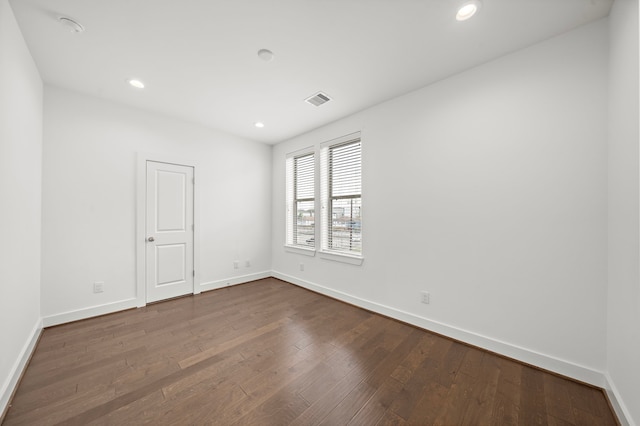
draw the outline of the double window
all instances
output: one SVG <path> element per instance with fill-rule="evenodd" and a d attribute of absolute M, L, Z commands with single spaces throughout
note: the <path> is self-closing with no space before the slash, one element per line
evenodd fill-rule
<path fill-rule="evenodd" d="M 316 173 L 315 150 L 309 149 L 288 155 L 286 163 L 287 191 L 287 217 L 286 221 L 287 237 L 286 241 L 288 246 L 311 250 L 317 247 L 324 253 L 354 257 L 362 257 L 362 168 L 360 135 L 357 133 L 321 144 L 319 152 L 319 173 Z M 316 239 L 316 199 L 315 194 L 316 188 L 314 176 L 319 175 L 320 200 L 318 206 L 320 228 Z"/>

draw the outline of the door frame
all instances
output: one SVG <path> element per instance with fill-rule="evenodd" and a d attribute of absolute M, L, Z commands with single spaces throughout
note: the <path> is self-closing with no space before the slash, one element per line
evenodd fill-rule
<path fill-rule="evenodd" d="M 194 182 L 198 183 L 198 161 L 182 158 L 169 154 L 160 154 L 140 152 L 137 155 L 136 167 L 137 177 L 136 204 L 136 226 L 135 239 L 136 261 L 136 307 L 146 307 L 146 258 L 145 254 L 146 246 L 146 200 L 147 178 L 146 167 L 148 161 L 193 167 Z M 199 253 L 200 216 L 199 211 L 199 184 L 194 185 L 193 200 L 194 229 L 193 236 L 193 260 L 194 274 L 192 294 L 199 294 L 201 290 L 200 282 Z"/>

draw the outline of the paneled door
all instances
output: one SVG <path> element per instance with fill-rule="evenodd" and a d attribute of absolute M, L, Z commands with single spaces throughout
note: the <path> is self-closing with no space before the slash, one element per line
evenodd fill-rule
<path fill-rule="evenodd" d="M 147 303 L 193 293 L 194 289 L 193 234 L 194 217 L 193 213 L 194 197 L 193 167 L 151 161 L 147 161 L 146 200 L 146 299 Z"/>

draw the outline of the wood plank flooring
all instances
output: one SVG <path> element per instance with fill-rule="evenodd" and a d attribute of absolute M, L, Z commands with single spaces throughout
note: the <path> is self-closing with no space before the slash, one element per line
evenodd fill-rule
<path fill-rule="evenodd" d="M 5 418 L 3 425 L 203 425 L 616 425 L 616 420 L 601 390 L 581 384 L 342 303 L 275 279 L 268 279 L 156 304 L 147 307 L 45 329 Z"/>

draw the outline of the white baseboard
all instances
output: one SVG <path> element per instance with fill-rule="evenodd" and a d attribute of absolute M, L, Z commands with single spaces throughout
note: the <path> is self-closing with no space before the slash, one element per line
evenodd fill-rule
<path fill-rule="evenodd" d="M 634 422 L 632 418 L 631 414 L 621 398 L 619 393 L 609 373 L 605 373 L 606 384 L 604 388 L 612 406 L 619 420 L 623 426 L 638 426 Z"/>
<path fill-rule="evenodd" d="M 208 291 L 217 289 L 233 285 L 235 285 L 270 277 L 272 276 L 272 271 L 264 271 L 256 273 L 233 277 L 225 279 L 207 282 L 200 284 L 200 291 Z"/>
<path fill-rule="evenodd" d="M 559 374 L 605 389 L 606 382 L 604 373 L 587 367 L 492 338 L 422 317 L 388 306 L 360 298 L 313 283 L 285 274 L 273 271 L 272 276 L 308 289 L 360 307 L 416 326 L 490 351 Z"/>
<path fill-rule="evenodd" d="M 132 298 L 124 300 L 95 306 L 48 316 L 43 318 L 43 323 L 44 327 L 48 327 L 85 319 L 129 309 L 145 306 L 145 302 L 141 301 L 137 298 Z M 239 276 L 200 284 L 199 291 L 206 291 L 256 280 L 271 277 L 271 270 L 257 273 Z"/>
<path fill-rule="evenodd" d="M 133 298 L 124 300 L 95 306 L 48 316 L 43 318 L 43 326 L 46 327 L 58 325 L 70 322 L 107 314 L 138 307 L 138 302 L 136 298 Z"/>
<path fill-rule="evenodd" d="M 12 368 L 9 375 L 3 384 L 0 393 L 0 421 L 2 420 L 2 416 L 6 411 L 7 409 L 14 391 L 18 383 L 35 348 L 36 344 L 43 329 L 42 320 L 39 318 L 30 334 Z"/>

